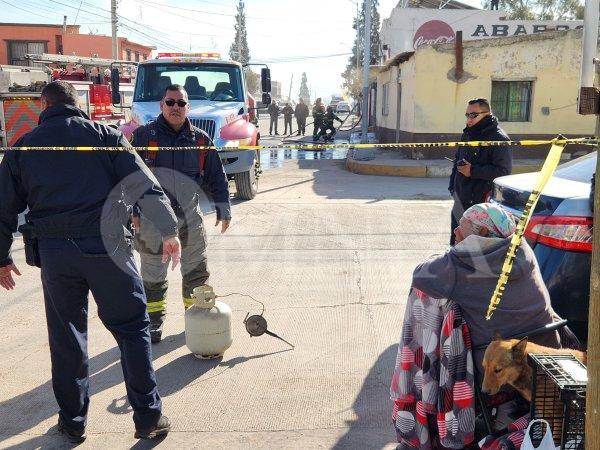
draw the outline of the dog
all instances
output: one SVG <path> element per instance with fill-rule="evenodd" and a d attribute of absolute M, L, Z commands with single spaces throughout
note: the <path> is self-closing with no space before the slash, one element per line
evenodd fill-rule
<path fill-rule="evenodd" d="M 483 361 L 484 375 L 482 386 L 482 392 L 491 395 L 496 394 L 503 385 L 509 385 L 515 388 L 527 401 L 531 401 L 532 395 L 531 389 L 532 383 L 532 370 L 527 361 L 527 355 L 531 353 L 552 354 L 571 354 L 585 365 L 587 361 L 587 353 L 571 349 L 556 349 L 542 346 L 529 342 L 527 337 L 520 340 L 514 339 L 504 340 L 496 333 L 493 340 L 488 346 L 485 352 Z"/>

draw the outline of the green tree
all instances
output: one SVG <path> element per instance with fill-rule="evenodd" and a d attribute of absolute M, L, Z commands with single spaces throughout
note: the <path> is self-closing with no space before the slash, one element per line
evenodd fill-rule
<path fill-rule="evenodd" d="M 310 104 L 311 103 L 310 94 L 308 86 L 306 72 L 302 73 L 301 83 L 299 91 L 299 98 L 305 99 L 304 100 L 306 104 Z"/>
<path fill-rule="evenodd" d="M 538 20 L 583 19 L 584 6 L 580 0 L 500 0 L 499 5 L 500 9 L 509 13 L 509 18 L 519 20 Z M 489 8 L 491 2 L 487 0 L 483 2 L 485 8 Z"/>
<path fill-rule="evenodd" d="M 243 65 L 248 64 L 250 60 L 250 53 L 247 38 L 246 20 L 245 9 L 245 4 L 243 0 L 239 0 L 237 7 L 237 12 L 235 18 L 235 35 L 233 43 L 231 45 L 229 53 L 231 59 L 239 62 Z M 245 67 L 244 70 L 246 82 L 246 88 L 251 94 L 255 94 L 259 92 L 259 76 L 248 67 Z"/>
<path fill-rule="evenodd" d="M 243 0 L 239 0 L 237 11 L 235 18 L 235 35 L 233 43 L 231 45 L 229 53 L 231 59 L 239 62 L 244 65 L 250 61 L 250 53 L 247 40 L 246 18 L 245 11 L 245 5 Z"/>
<path fill-rule="evenodd" d="M 358 20 L 354 18 L 353 27 L 355 34 L 358 27 L 360 39 L 358 45 L 354 42 L 352 50 L 352 54 L 349 59 L 346 69 L 342 74 L 344 81 L 343 85 L 345 89 L 353 98 L 357 99 L 360 95 L 362 87 L 362 66 L 364 59 L 364 41 L 366 4 L 363 0 L 360 14 Z M 379 0 L 371 0 L 371 25 L 370 33 L 371 39 L 370 64 L 378 64 L 381 54 L 381 42 L 379 33 L 380 27 L 380 16 L 378 10 L 378 6 Z M 357 68 L 357 60 L 358 62 L 358 71 Z"/>

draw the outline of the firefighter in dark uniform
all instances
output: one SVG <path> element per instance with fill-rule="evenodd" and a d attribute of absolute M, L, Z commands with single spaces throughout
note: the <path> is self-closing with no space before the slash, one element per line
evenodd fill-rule
<path fill-rule="evenodd" d="M 317 98 L 314 105 L 312 109 L 313 122 L 314 126 L 313 131 L 313 141 L 317 141 L 319 137 L 320 131 L 322 126 L 325 113 L 325 108 L 322 102 L 321 98 Z"/>
<path fill-rule="evenodd" d="M 162 408 L 153 368 L 145 293 L 129 243 L 127 228 L 129 213 L 127 205 L 137 203 L 162 234 L 164 259 L 172 258 L 174 266 L 180 259 L 180 250 L 175 215 L 163 190 L 138 155 L 132 151 L 107 152 L 43 151 L 9 150 L 0 164 L 0 285 L 6 289 L 15 288 L 14 276 L 20 274 L 11 257 L 10 250 L 18 222 L 18 214 L 28 208 L 25 224 L 18 228 L 24 235 L 26 262 L 41 268 L 52 368 L 52 383 L 59 410 L 58 428 L 72 442 L 84 441 L 89 398 L 87 331 L 88 292 L 91 291 L 97 304 L 99 317 L 118 343 L 128 398 L 133 410 L 137 438 L 151 438 L 169 432 L 169 420 L 160 413 Z M 45 86 L 41 94 L 42 110 L 37 127 L 16 142 L 15 146 L 109 146 L 130 147 L 120 131 L 92 122 L 77 106 L 78 93 L 73 86 L 63 81 L 56 81 Z"/>
<path fill-rule="evenodd" d="M 336 131 L 334 124 L 335 119 L 341 123 L 344 122 L 336 115 L 331 106 L 328 106 L 325 114 L 323 118 L 323 122 L 320 133 L 319 132 L 318 138 L 323 137 L 325 141 L 329 140 L 333 140 L 333 136 L 335 135 Z M 328 136 L 328 130 L 330 133 Z"/>
<path fill-rule="evenodd" d="M 177 216 L 179 233 L 182 243 L 181 271 L 183 279 L 182 296 L 185 309 L 196 303 L 192 296 L 194 288 L 205 284 L 209 277 L 206 254 L 206 234 L 198 200 L 204 191 L 211 196 L 216 208 L 216 227 L 221 222 L 221 233 L 225 232 L 229 226 L 231 217 L 228 182 L 220 157 L 216 151 L 144 151 L 140 153 L 146 164 L 150 166 L 168 195 Z M 193 147 L 211 145 L 200 130 L 192 125 L 187 116 L 189 109 L 188 96 L 183 86 L 171 85 L 165 91 L 161 104 L 161 113 L 156 120 L 135 130 L 132 139 L 133 145 L 137 147 Z M 148 310 L 151 322 L 151 336 L 153 344 L 161 341 L 162 327 L 166 313 L 167 275 L 167 266 L 160 257 L 160 240 L 156 228 L 148 222 L 142 210 L 141 217 L 134 217 L 136 232 L 136 242 L 141 258 L 141 270 L 148 302 Z"/>

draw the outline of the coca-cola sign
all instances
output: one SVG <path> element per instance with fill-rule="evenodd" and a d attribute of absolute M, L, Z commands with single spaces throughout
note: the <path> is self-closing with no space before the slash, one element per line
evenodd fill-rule
<path fill-rule="evenodd" d="M 431 20 L 421 25 L 414 35 L 413 44 L 414 50 L 423 45 L 441 44 L 454 42 L 455 36 L 454 30 L 445 22 L 438 20 Z"/>

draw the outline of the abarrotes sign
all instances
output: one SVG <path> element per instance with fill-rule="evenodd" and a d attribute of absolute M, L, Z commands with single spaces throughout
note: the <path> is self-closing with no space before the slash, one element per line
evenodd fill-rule
<path fill-rule="evenodd" d="M 504 20 L 506 13 L 501 11 L 477 10 L 461 10 L 406 8 L 395 8 L 392 12 L 391 16 L 383 21 L 381 35 L 382 43 L 388 45 L 389 51 L 388 57 L 403 52 L 412 51 L 424 45 L 451 43 L 455 40 L 456 31 L 462 30 L 463 34 L 463 40 L 469 40 L 528 35 L 553 30 L 569 30 L 583 27 L 583 21 L 540 21 Z"/>

